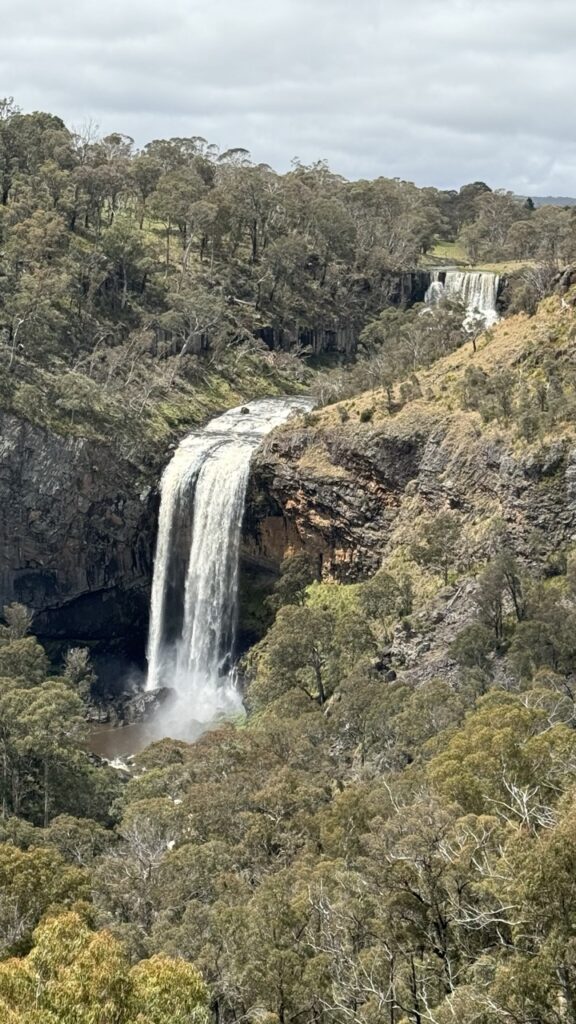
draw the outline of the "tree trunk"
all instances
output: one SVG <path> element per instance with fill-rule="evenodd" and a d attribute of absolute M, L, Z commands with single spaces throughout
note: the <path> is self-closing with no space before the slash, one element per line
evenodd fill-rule
<path fill-rule="evenodd" d="M 12 773 L 12 811 L 15 816 L 19 816 L 20 808 L 20 781 L 17 768 L 13 768 Z"/>
<path fill-rule="evenodd" d="M 4 745 L 3 754 L 3 781 L 2 804 L 2 819 L 5 820 L 7 816 L 7 805 L 8 783 L 8 760 L 5 746 Z"/>
<path fill-rule="evenodd" d="M 170 245 L 171 223 L 170 219 L 168 221 L 166 235 L 166 274 L 167 276 L 170 265 Z"/>
<path fill-rule="evenodd" d="M 45 761 L 44 766 L 44 779 L 43 783 L 44 787 L 44 800 L 43 821 L 45 829 L 48 825 L 49 821 L 49 774 L 48 761 Z"/>
<path fill-rule="evenodd" d="M 323 705 L 326 701 L 326 696 L 322 678 L 321 669 L 320 665 L 317 662 L 314 666 L 315 675 L 319 701 L 320 705 Z"/>

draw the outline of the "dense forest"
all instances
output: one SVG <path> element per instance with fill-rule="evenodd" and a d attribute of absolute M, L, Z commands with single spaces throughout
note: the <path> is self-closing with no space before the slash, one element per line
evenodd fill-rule
<path fill-rule="evenodd" d="M 576 302 L 569 266 L 576 258 L 576 210 L 530 203 L 477 182 L 448 193 L 393 179 L 347 182 L 319 163 L 280 175 L 236 149 L 221 154 L 201 138 L 157 140 L 138 151 L 126 136 L 75 135 L 53 114 L 23 114 L 7 100 L 0 108 L 0 405 L 11 414 L 65 436 L 112 439 L 127 450 L 161 451 L 192 424 L 241 397 L 312 389 L 322 407 L 297 425 L 296 456 L 317 479 L 342 477 L 346 444 L 365 458 L 383 429 L 421 437 L 429 420 L 450 422 L 461 450 L 424 497 L 387 492 L 382 503 L 408 502 L 376 572 L 350 583 L 328 578 L 305 549 L 287 557 L 266 605 L 266 631 L 241 660 L 247 719 L 219 724 L 193 745 L 164 738 L 139 754 L 127 773 L 86 752 L 86 712 L 97 683 L 88 650 L 73 647 L 55 664 L 34 635 L 33 617 L 20 603 L 6 606 L 0 633 L 0 1017 L 9 1024 L 562 1024 L 576 1021 L 576 558 L 568 511 L 560 543 L 555 534 L 565 444 L 574 442 Z M 403 281 L 447 262 L 498 268 L 507 279 L 509 317 L 485 333 L 450 302 L 424 315 Z M 511 479 L 518 506 L 503 518 L 493 494 L 477 496 L 473 462 L 480 447 Z M 413 674 L 431 652 L 442 655 L 430 671 Z M 523 459 L 526 480 L 516 481 L 514 457 Z M 462 473 L 464 499 L 453 482 Z"/>

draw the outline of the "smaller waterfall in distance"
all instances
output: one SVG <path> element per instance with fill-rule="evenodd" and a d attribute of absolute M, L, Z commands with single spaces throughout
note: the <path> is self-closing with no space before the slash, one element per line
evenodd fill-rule
<path fill-rule="evenodd" d="M 240 537 L 251 458 L 264 436 L 295 413 L 311 410 L 313 402 L 305 398 L 265 399 L 228 411 L 182 441 L 162 477 L 158 533 L 152 590 L 148 650 L 148 691 L 165 685 L 176 691 L 176 701 L 171 701 L 161 717 L 165 735 L 188 738 L 216 719 L 242 710 L 242 701 L 234 681 L 233 654 L 236 613 Z"/>
<path fill-rule="evenodd" d="M 486 327 L 492 326 L 500 319 L 497 310 L 497 300 L 499 284 L 499 276 L 493 273 L 481 271 L 469 271 L 448 270 L 432 272 L 432 280 L 425 297 L 426 305 L 435 306 L 444 298 L 453 298 L 463 303 L 466 308 L 465 322 L 470 323 L 478 315 L 482 316 Z"/>

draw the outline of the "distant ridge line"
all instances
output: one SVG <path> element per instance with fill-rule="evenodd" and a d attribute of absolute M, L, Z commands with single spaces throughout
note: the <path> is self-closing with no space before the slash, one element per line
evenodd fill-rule
<path fill-rule="evenodd" d="M 534 196 L 530 197 L 537 208 L 540 207 L 549 205 L 565 207 L 568 206 L 576 206 L 576 197 Z M 526 199 L 529 197 L 523 196 L 518 198 Z"/>

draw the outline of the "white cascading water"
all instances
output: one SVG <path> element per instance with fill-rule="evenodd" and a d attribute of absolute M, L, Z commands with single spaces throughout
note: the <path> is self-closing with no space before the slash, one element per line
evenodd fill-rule
<path fill-rule="evenodd" d="M 313 403 L 306 398 L 263 399 L 229 411 L 211 422 L 200 432 L 191 434 L 182 441 L 162 477 L 159 522 L 152 591 L 148 651 L 147 690 L 168 686 L 176 693 L 166 710 L 165 735 L 189 737 L 191 730 L 241 710 L 243 704 L 234 679 L 233 654 L 236 613 L 240 538 L 251 458 L 264 436 L 295 413 L 311 410 Z"/>
<path fill-rule="evenodd" d="M 500 319 L 497 310 L 497 300 L 499 284 L 499 277 L 494 272 L 447 270 L 432 272 L 432 280 L 425 297 L 425 303 L 430 306 L 435 306 L 443 299 L 455 299 L 463 303 L 466 309 L 465 323 L 472 323 L 476 316 L 481 316 L 486 327 L 492 326 Z"/>

